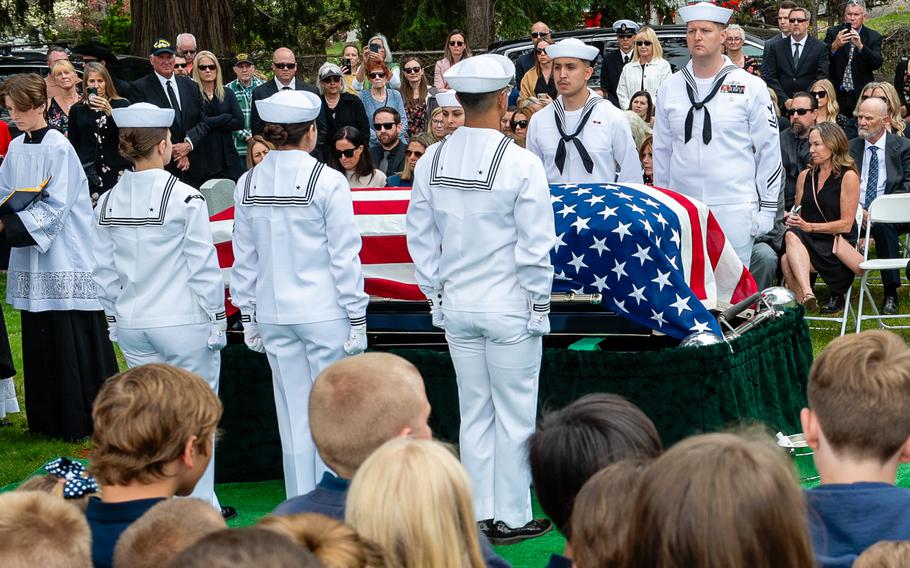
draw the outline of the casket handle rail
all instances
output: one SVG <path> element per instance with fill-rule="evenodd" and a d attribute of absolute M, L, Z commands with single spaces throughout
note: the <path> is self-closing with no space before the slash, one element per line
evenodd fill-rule
<path fill-rule="evenodd" d="M 779 317 L 785 313 L 786 309 L 795 308 L 797 304 L 795 296 L 789 289 L 782 287 L 772 287 L 754 294 L 727 309 L 718 316 L 718 322 L 721 327 L 727 329 L 724 333 L 724 339 L 728 341 L 737 338 L 766 321 Z M 753 316 L 743 323 L 735 327 L 730 322 L 751 307 L 757 304 L 757 309 Z"/>

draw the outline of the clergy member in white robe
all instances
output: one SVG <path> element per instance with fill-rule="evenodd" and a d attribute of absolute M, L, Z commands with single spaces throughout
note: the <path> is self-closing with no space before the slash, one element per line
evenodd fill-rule
<path fill-rule="evenodd" d="M 548 520 L 531 520 L 530 477 L 525 444 L 535 427 L 538 385 L 543 335 L 549 332 L 548 318 L 553 271 L 549 255 L 555 243 L 554 217 L 541 160 L 499 132 L 499 119 L 507 108 L 507 86 L 514 75 L 514 64 L 500 55 L 482 55 L 457 63 L 445 75 L 445 79 L 457 91 L 467 122 L 442 142 L 432 145 L 418 163 L 406 219 L 408 248 L 415 264 L 417 282 L 430 303 L 434 325 L 444 328 L 458 383 L 460 414 L 460 455 L 471 480 L 477 519 L 494 544 L 505 544 L 539 536 L 552 528 Z"/>
<path fill-rule="evenodd" d="M 548 183 L 612 183 L 617 182 L 643 183 L 642 169 L 627 117 L 624 113 L 589 89 L 586 84 L 593 72 L 592 63 L 599 53 L 598 49 L 572 37 L 545 48 L 553 63 L 553 71 L 559 95 L 555 101 L 532 116 L 527 132 L 526 147 L 541 159 L 546 169 Z"/>
<path fill-rule="evenodd" d="M 119 129 L 121 153 L 133 163 L 133 170 L 125 172 L 115 186 L 102 196 L 97 207 L 93 249 L 96 262 L 93 274 L 108 323 L 111 340 L 117 341 L 130 368 L 151 363 L 164 363 L 190 371 L 204 378 L 217 394 L 219 385 L 220 351 L 226 344 L 226 318 L 224 304 L 224 285 L 213 242 L 206 203 L 199 191 L 180 181 L 163 168 L 171 161 L 172 146 L 169 129 L 175 112 L 147 103 L 139 103 L 112 111 L 112 117 Z M 192 494 L 221 508 L 214 491 L 214 460 L 213 456 Z"/>
<path fill-rule="evenodd" d="M 0 88 L 0 92 L 15 124 L 24 133 L 11 142 L 6 158 L 0 167 L 0 200 L 4 200 L 14 191 L 46 184 L 38 197 L 23 209 L 0 215 L 0 228 L 12 248 L 7 276 L 7 301 L 16 309 L 21 310 L 25 397 L 29 430 L 33 433 L 74 440 L 90 436 L 92 431 L 91 407 L 101 384 L 118 370 L 112 346 L 107 336 L 104 317 L 92 275 L 92 210 L 87 181 L 78 157 L 69 141 L 60 132 L 48 128 L 44 115 L 47 102 L 44 80 L 35 73 L 11 76 Z"/>
<path fill-rule="evenodd" d="M 777 207 L 777 201 L 784 179 L 777 121 L 767 88 L 763 81 L 733 64 L 721 51 L 726 35 L 724 27 L 733 11 L 706 3 L 680 7 L 680 12 L 690 31 L 687 37 L 692 60 L 662 85 L 657 98 L 654 132 L 653 161 L 654 185 L 674 190 L 703 202 L 709 207 L 744 265 L 749 266 L 754 238 L 772 230 Z"/>
<path fill-rule="evenodd" d="M 283 456 L 286 493 L 288 498 L 312 491 L 325 469 L 312 440 L 308 420 L 308 402 L 311 386 L 323 369 L 343 357 L 366 350 L 366 310 L 368 302 L 359 256 L 362 240 L 354 217 L 350 187 L 343 175 L 309 156 L 317 140 L 314 122 L 320 111 L 320 98 L 306 91 L 283 91 L 256 103 L 259 114 L 267 124 L 263 134 L 277 146 L 263 161 L 240 178 L 235 193 L 234 263 L 230 283 L 232 301 L 241 311 L 246 343 L 251 349 L 266 352 L 271 366 Z"/>

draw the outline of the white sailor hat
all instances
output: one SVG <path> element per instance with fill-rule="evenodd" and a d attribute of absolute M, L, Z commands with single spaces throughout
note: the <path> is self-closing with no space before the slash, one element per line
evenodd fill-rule
<path fill-rule="evenodd" d="M 173 123 L 175 112 L 172 108 L 162 108 L 146 102 L 142 102 L 133 104 L 127 107 L 113 109 L 111 114 L 116 125 L 121 128 L 135 127 L 156 128 L 169 128 Z"/>
<path fill-rule="evenodd" d="M 449 90 L 447 91 L 439 91 L 435 96 L 437 102 L 440 107 L 462 107 L 461 103 L 457 99 L 455 90 Z"/>
<path fill-rule="evenodd" d="M 702 1 L 679 8 L 679 14 L 683 21 L 687 23 L 693 21 L 708 21 L 723 24 L 727 24 L 733 13 L 732 9 L 720 7 L 709 1 Z"/>
<path fill-rule="evenodd" d="M 511 82 L 515 75 L 515 66 L 509 58 L 498 54 L 483 54 L 478 56 L 467 58 L 457 63 L 444 73 L 445 80 L 456 92 L 477 94 L 484 93 L 490 93 L 505 88 Z"/>
<path fill-rule="evenodd" d="M 588 45 L 576 38 L 567 38 L 545 48 L 545 52 L 551 59 L 562 58 L 574 58 L 593 62 L 599 54 L 598 48 Z"/>
<path fill-rule="evenodd" d="M 612 29 L 619 35 L 633 35 L 638 32 L 640 28 L 639 24 L 627 19 L 616 20 L 612 25 Z"/>
<path fill-rule="evenodd" d="M 283 90 L 265 99 L 255 101 L 256 109 L 261 119 L 265 122 L 280 124 L 293 124 L 313 121 L 318 117 L 321 107 L 321 100 L 318 95 L 307 91 L 295 90 Z"/>

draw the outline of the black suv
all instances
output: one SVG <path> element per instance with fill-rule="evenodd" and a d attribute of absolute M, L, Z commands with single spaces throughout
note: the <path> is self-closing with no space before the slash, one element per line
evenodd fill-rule
<path fill-rule="evenodd" d="M 612 28 L 590 28 L 552 33 L 553 41 L 574 37 L 598 48 L 601 54 L 594 66 L 595 71 L 588 84 L 600 86 L 600 62 L 604 54 L 618 48 L 615 33 Z M 686 27 L 682 25 L 652 26 L 663 48 L 663 56 L 670 64 L 674 72 L 686 65 L 690 58 L 686 42 Z M 765 37 L 771 37 L 776 31 L 751 27 L 745 29 L 745 38 L 743 50 L 746 55 L 754 57 L 759 64 L 761 63 Z M 507 56 L 514 61 L 531 50 L 533 45 L 530 38 L 525 38 L 495 42 L 489 46 L 489 52 Z"/>

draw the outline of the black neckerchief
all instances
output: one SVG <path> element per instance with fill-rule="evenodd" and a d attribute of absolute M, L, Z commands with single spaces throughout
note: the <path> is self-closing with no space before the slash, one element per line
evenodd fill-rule
<path fill-rule="evenodd" d="M 705 145 L 709 144 L 712 138 L 712 130 L 710 114 L 706 105 L 709 102 L 715 97 L 727 75 L 733 71 L 740 68 L 734 64 L 730 64 L 722 67 L 716 76 L 708 95 L 698 102 L 695 101 L 695 94 L 697 91 L 697 85 L 694 77 L 687 66 L 682 68 L 682 73 L 686 82 L 686 88 L 687 94 L 692 105 L 685 119 L 685 136 L 684 140 L 687 144 L 692 136 L 692 130 L 695 110 L 704 110 L 705 115 L 704 120 L 702 138 Z"/>
<path fill-rule="evenodd" d="M 26 133 L 24 138 L 23 143 L 28 144 L 38 144 L 42 143 L 44 136 L 49 132 L 50 128 L 49 126 L 45 126 L 45 127 L 35 130 L 30 133 Z"/>
<path fill-rule="evenodd" d="M 589 96 L 582 110 L 582 115 L 575 132 L 571 135 L 565 135 L 565 112 L 560 97 L 553 101 L 555 123 L 560 137 L 555 156 L 554 161 L 560 173 L 563 172 L 567 153 L 566 142 L 573 142 L 585 169 L 589 174 L 593 172 L 594 163 L 585 147 L 578 138 L 594 109 L 603 99 L 589 92 Z"/>

